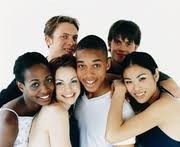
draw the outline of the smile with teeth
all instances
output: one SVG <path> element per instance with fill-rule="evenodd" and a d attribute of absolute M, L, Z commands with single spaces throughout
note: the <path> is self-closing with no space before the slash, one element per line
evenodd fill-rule
<path fill-rule="evenodd" d="M 135 93 L 135 96 L 139 97 L 144 95 L 145 93 L 146 92 L 142 92 L 140 93 Z"/>
<path fill-rule="evenodd" d="M 74 96 L 76 94 L 74 93 L 66 95 L 63 95 L 64 98 L 70 98 Z"/>
<path fill-rule="evenodd" d="M 94 80 L 90 80 L 92 81 L 86 81 L 87 84 L 92 84 L 96 81 Z"/>
<path fill-rule="evenodd" d="M 40 97 L 41 99 L 45 99 L 49 98 L 49 95 L 44 96 Z"/>

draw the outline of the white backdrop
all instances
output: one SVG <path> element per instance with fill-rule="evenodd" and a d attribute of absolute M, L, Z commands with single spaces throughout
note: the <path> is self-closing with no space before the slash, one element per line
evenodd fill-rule
<path fill-rule="evenodd" d="M 180 83 L 180 72 L 178 64 L 180 64 L 179 52 L 180 48 L 179 38 L 180 32 L 180 4 L 179 0 L 153 0 L 149 1 L 141 0 L 111 0 L 107 1 L 103 0 L 71 0 L 73 1 L 63 0 L 0 0 L 0 77 L 0 90 L 8 85 L 14 77 L 12 73 L 13 65 L 16 58 L 20 55 L 28 51 L 37 51 L 43 53 L 46 57 L 47 53 L 47 48 L 44 41 L 43 31 L 45 22 L 51 17 L 55 15 L 69 15 L 78 19 L 80 23 L 79 39 L 89 34 L 94 34 L 100 36 L 107 42 L 107 37 L 108 31 L 112 23 L 120 19 L 126 19 L 134 21 L 140 26 L 142 33 L 142 37 L 141 44 L 139 48 L 140 51 L 145 51 L 151 54 L 157 62 L 161 71 L 165 72 L 176 80 L 179 85 Z"/>

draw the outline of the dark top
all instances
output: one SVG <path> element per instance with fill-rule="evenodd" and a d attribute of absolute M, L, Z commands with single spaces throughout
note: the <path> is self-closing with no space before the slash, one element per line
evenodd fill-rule
<path fill-rule="evenodd" d="M 168 136 L 158 127 L 155 127 L 146 132 L 138 136 L 136 141 L 139 143 L 138 146 L 139 147 L 180 147 L 180 141 L 177 141 L 173 139 Z"/>
<path fill-rule="evenodd" d="M 16 83 L 16 82 L 15 78 L 8 86 L 7 88 L 2 90 L 0 93 L 0 107 L 6 103 L 22 95 L 22 93 L 19 89 Z"/>
<path fill-rule="evenodd" d="M 79 147 L 80 146 L 79 141 L 80 143 L 80 134 L 78 126 L 78 121 L 75 119 L 74 114 L 74 105 L 72 105 L 69 110 L 69 114 L 70 118 L 69 117 L 70 127 L 70 138 L 72 147 Z"/>

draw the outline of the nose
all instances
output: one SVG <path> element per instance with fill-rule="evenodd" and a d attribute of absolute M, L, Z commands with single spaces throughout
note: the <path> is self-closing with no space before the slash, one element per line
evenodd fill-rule
<path fill-rule="evenodd" d="M 89 69 L 88 67 L 85 73 L 86 76 L 89 77 L 90 77 L 95 74 L 93 68 L 89 67 Z"/>
<path fill-rule="evenodd" d="M 122 43 L 118 45 L 118 50 L 121 51 L 126 51 L 126 47 L 125 43 Z"/>
<path fill-rule="evenodd" d="M 50 88 L 45 84 L 43 84 L 41 88 L 41 93 L 46 94 L 48 94 L 50 90 Z"/>
<path fill-rule="evenodd" d="M 138 83 L 134 83 L 133 87 L 134 91 L 139 91 L 140 89 L 140 85 Z"/>
<path fill-rule="evenodd" d="M 76 42 L 73 37 L 74 36 L 69 36 L 68 39 L 68 44 L 72 46 L 76 44 Z"/>
<path fill-rule="evenodd" d="M 72 88 L 71 84 L 66 84 L 64 88 L 64 90 L 67 94 L 70 93 L 71 93 L 72 89 Z"/>

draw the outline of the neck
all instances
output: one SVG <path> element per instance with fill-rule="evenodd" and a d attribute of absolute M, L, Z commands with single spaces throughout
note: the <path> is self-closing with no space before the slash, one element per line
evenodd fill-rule
<path fill-rule="evenodd" d="M 112 72 L 116 74 L 120 74 L 121 70 L 121 63 L 117 62 L 113 60 L 112 59 L 111 66 Z"/>
<path fill-rule="evenodd" d="M 155 92 L 151 98 L 148 102 L 150 104 L 151 104 L 157 100 L 158 98 L 159 100 L 160 95 L 160 91 L 158 87 Z"/>
<path fill-rule="evenodd" d="M 61 101 L 58 101 L 58 102 L 62 107 L 68 111 L 71 106 L 70 104 L 65 103 Z"/>
<path fill-rule="evenodd" d="M 40 110 L 41 106 L 38 104 L 22 97 L 22 99 L 20 99 L 19 104 L 20 105 L 21 105 L 19 113 L 20 111 L 21 115 L 29 116 L 33 116 L 34 115 Z"/>

